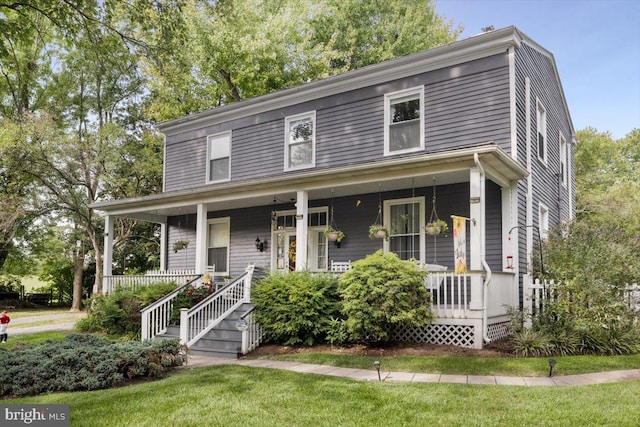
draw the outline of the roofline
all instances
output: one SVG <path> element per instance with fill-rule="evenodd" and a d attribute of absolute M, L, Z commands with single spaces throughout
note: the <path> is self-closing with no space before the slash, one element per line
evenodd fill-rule
<path fill-rule="evenodd" d="M 513 26 L 477 35 L 439 47 L 339 74 L 319 80 L 229 104 L 157 124 L 158 129 L 167 136 L 200 127 L 204 121 L 211 125 L 321 98 L 410 76 L 486 57 L 507 51 L 511 46 L 520 47 L 520 40 L 524 37 L 529 40 Z"/>
<path fill-rule="evenodd" d="M 407 172 L 411 168 L 426 164 L 436 172 L 439 165 L 444 169 L 455 162 L 468 162 L 470 167 L 474 166 L 473 158 L 476 153 L 482 158 L 492 157 L 505 166 L 509 175 L 504 178 L 508 181 L 514 181 L 528 176 L 527 171 L 498 146 L 493 143 L 483 145 L 417 156 L 389 159 L 381 162 L 360 164 L 328 169 L 316 170 L 293 175 L 281 175 L 270 178 L 232 183 L 227 183 L 220 186 L 209 186 L 133 198 L 99 202 L 89 205 L 95 210 L 117 214 L 124 211 L 142 210 L 169 204 L 181 203 L 190 204 L 208 198 L 236 195 L 241 193 L 260 192 L 273 192 L 279 187 L 293 187 L 305 189 L 311 189 L 326 185 L 329 175 L 334 183 L 339 180 L 349 180 L 354 178 L 363 179 L 370 175 L 375 179 L 379 179 L 379 173 L 383 171 L 388 172 L 393 171 L 399 174 Z"/>
<path fill-rule="evenodd" d="M 553 53 L 543 47 L 536 42 L 520 30 L 516 28 L 514 29 L 521 41 L 549 58 L 553 66 L 556 82 L 560 90 L 564 109 L 568 120 L 572 136 L 572 140 L 577 140 L 575 137 L 576 133 L 568 106 L 564 90 L 561 81 Z"/>

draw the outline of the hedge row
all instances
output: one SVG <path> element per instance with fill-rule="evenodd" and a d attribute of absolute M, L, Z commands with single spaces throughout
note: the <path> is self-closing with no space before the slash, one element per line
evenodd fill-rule
<path fill-rule="evenodd" d="M 159 377 L 169 368 L 182 365 L 183 361 L 178 340 L 162 340 L 119 342 L 113 342 L 106 338 L 91 335 L 71 334 L 61 341 L 49 340 L 42 344 L 27 346 L 9 351 L 0 348 L 0 396 L 29 396 L 49 392 L 106 389 L 114 386 L 128 379 L 143 377 Z"/>

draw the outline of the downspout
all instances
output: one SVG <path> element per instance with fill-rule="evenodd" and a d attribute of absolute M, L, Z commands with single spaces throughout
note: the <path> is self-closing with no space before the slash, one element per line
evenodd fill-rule
<path fill-rule="evenodd" d="M 487 301 L 488 297 L 488 287 L 492 277 L 492 273 L 490 268 L 485 259 L 485 243 L 484 236 L 481 236 L 480 243 L 481 241 L 481 262 L 486 272 L 485 279 L 483 285 L 483 339 L 484 343 L 488 343 L 491 341 L 487 334 L 488 326 Z M 485 170 L 480 162 L 478 154 L 474 152 L 474 161 L 481 173 L 482 178 L 481 181 L 481 193 L 485 199 L 486 198 L 485 191 Z M 486 228 L 485 219 L 484 208 L 482 208 L 482 229 Z M 482 204 L 486 203 L 483 199 Z"/>

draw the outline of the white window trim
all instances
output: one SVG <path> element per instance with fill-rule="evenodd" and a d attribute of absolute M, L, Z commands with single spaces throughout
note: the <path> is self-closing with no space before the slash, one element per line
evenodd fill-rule
<path fill-rule="evenodd" d="M 538 159 L 546 168 L 547 164 L 548 154 L 548 150 L 549 144 L 548 144 L 547 121 L 548 119 L 547 114 L 547 110 L 539 99 L 536 98 L 536 138 L 535 138 L 537 157 Z M 540 132 L 543 136 L 543 157 L 540 156 L 539 141 L 538 135 Z"/>
<path fill-rule="evenodd" d="M 317 131 L 316 120 L 316 111 L 312 111 L 290 116 L 285 118 L 284 152 L 284 171 L 291 171 L 307 169 L 315 167 L 316 155 L 316 135 Z M 311 164 L 294 167 L 289 167 L 289 149 L 290 145 L 289 138 L 290 135 L 289 130 L 289 125 L 291 121 L 303 119 L 306 118 L 311 118 L 313 126 L 312 142 L 312 147 Z"/>
<path fill-rule="evenodd" d="M 230 181 L 231 173 L 232 135 L 232 131 L 228 131 L 215 134 L 207 135 L 206 141 L 207 145 L 206 150 L 206 183 L 209 184 L 213 183 L 226 182 Z M 229 165 L 227 178 L 216 180 L 210 180 L 211 172 L 210 168 L 211 158 L 211 149 L 210 138 L 218 138 L 224 135 L 228 135 L 229 143 Z"/>
<path fill-rule="evenodd" d="M 420 196 L 418 197 L 385 200 L 383 203 L 383 217 L 385 220 L 385 226 L 390 232 L 391 230 L 390 224 L 386 222 L 391 216 L 390 212 L 391 206 L 396 205 L 414 203 L 419 203 L 419 224 L 421 225 L 425 224 L 426 219 L 425 206 L 425 196 Z M 425 264 L 426 240 L 426 235 L 424 231 L 421 227 L 419 231 L 419 260 L 421 264 Z M 389 252 L 389 242 L 385 239 L 383 242 L 383 249 L 384 253 Z"/>
<path fill-rule="evenodd" d="M 560 155 L 561 173 L 561 177 L 563 188 L 567 188 L 568 180 L 568 148 L 566 140 L 561 131 L 559 131 L 559 147 Z M 561 167 L 564 163 L 564 168 Z"/>
<path fill-rule="evenodd" d="M 388 156 L 415 152 L 424 150 L 425 146 L 424 125 L 424 86 L 420 86 L 386 94 L 385 93 L 384 100 L 384 156 Z M 399 98 L 405 97 L 414 94 L 418 94 L 420 102 L 420 142 L 419 147 L 400 150 L 390 151 L 389 142 L 389 126 L 391 122 L 390 111 L 390 106 L 392 101 Z"/>
<path fill-rule="evenodd" d="M 271 238 L 271 271 L 277 271 L 277 252 L 276 235 L 279 233 L 288 234 L 295 233 L 296 227 L 277 229 L 277 221 L 272 221 Z M 308 214 L 321 213 L 325 212 L 327 219 L 327 223 L 329 220 L 329 209 L 326 205 L 322 207 L 308 208 Z M 325 231 L 326 225 L 322 225 L 320 226 L 308 226 L 308 236 L 313 232 Z M 276 217 L 283 216 L 294 215 L 298 212 L 295 210 L 284 210 L 282 211 L 276 211 Z M 324 236 L 325 242 L 327 246 L 327 265 L 325 269 L 314 269 L 310 271 L 328 271 L 329 268 L 328 243 L 326 236 Z M 308 246 L 308 258 L 312 255 L 317 255 L 317 247 L 310 251 Z M 289 271 L 286 269 L 282 271 Z M 308 241 L 308 245 L 311 239 Z"/>
<path fill-rule="evenodd" d="M 219 265 L 215 265 L 215 275 L 228 275 L 229 273 L 230 252 L 231 238 L 230 221 L 230 217 L 221 217 L 219 218 L 212 218 L 207 220 L 207 233 L 206 246 L 205 250 L 207 251 L 207 265 L 208 263 L 209 237 L 209 224 L 226 224 L 228 229 L 227 254 L 227 265 L 225 266 L 225 270 L 221 270 Z"/>
<path fill-rule="evenodd" d="M 540 238 L 546 240 L 549 234 L 549 214 L 550 214 L 548 206 L 543 203 L 539 203 L 539 214 L 538 225 L 540 234 Z"/>

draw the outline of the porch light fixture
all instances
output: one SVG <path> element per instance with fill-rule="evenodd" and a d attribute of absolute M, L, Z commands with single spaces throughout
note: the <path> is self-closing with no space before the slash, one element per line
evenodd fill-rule
<path fill-rule="evenodd" d="M 373 363 L 376 370 L 377 370 L 379 381 L 381 381 L 380 367 L 381 365 L 380 361 L 377 360 Z"/>
<path fill-rule="evenodd" d="M 303 219 L 303 215 L 302 214 L 298 214 L 296 215 L 295 216 L 296 220 L 301 220 Z"/>
<path fill-rule="evenodd" d="M 513 263 L 513 257 L 512 255 L 508 255 L 507 258 L 507 269 L 512 269 L 514 268 Z"/>
<path fill-rule="evenodd" d="M 549 377 L 553 376 L 552 375 L 553 368 L 554 368 L 556 364 L 556 360 L 554 359 L 548 359 L 549 369 Z"/>
<path fill-rule="evenodd" d="M 255 244 L 256 248 L 259 252 L 263 252 L 265 248 L 266 241 L 261 241 L 258 236 L 255 241 Z"/>

